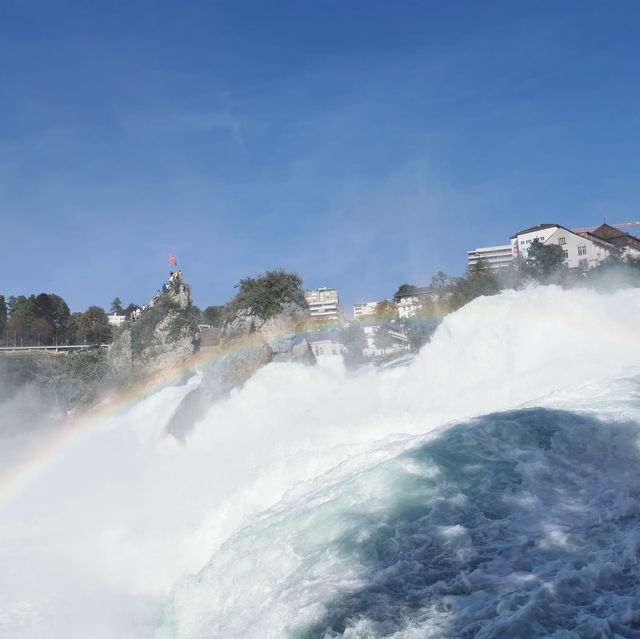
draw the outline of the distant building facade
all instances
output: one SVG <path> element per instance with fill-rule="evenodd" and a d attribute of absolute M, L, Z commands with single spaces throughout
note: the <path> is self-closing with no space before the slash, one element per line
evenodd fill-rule
<path fill-rule="evenodd" d="M 513 257 L 518 257 L 527 258 L 528 250 L 532 242 L 537 239 L 544 244 L 561 226 L 557 224 L 540 224 L 521 231 L 510 237 Z"/>
<path fill-rule="evenodd" d="M 107 317 L 108 323 L 109 325 L 118 327 L 124 323 L 126 319 L 126 315 L 120 315 L 114 312 L 113 314 L 108 314 Z"/>
<path fill-rule="evenodd" d="M 474 267 L 481 259 L 490 269 L 495 270 L 511 266 L 514 258 L 513 249 L 511 244 L 487 247 L 481 247 L 467 252 L 467 262 L 468 268 Z"/>
<path fill-rule="evenodd" d="M 354 320 L 359 320 L 364 317 L 369 316 L 374 316 L 376 313 L 376 309 L 378 302 L 366 302 L 364 303 L 359 303 L 354 305 L 353 310 L 353 314 Z"/>
<path fill-rule="evenodd" d="M 317 359 L 321 359 L 331 357 L 343 356 L 346 352 L 346 348 L 344 344 L 337 340 L 325 339 L 323 340 L 319 340 L 311 341 L 310 344 L 312 351 Z"/>
<path fill-rule="evenodd" d="M 319 361 L 331 358 L 341 357 L 346 353 L 347 349 L 344 343 L 343 334 L 340 328 L 329 328 L 321 329 L 312 332 L 308 334 L 307 339 L 313 353 Z"/>
<path fill-rule="evenodd" d="M 399 353 L 409 350 L 410 347 L 408 339 L 400 329 L 385 329 L 375 325 L 373 326 L 367 326 L 363 328 L 366 340 L 366 345 L 362 352 L 365 357 L 377 357 Z M 378 330 L 384 330 L 391 339 L 392 343 L 383 348 L 376 345 L 376 334 Z"/>
<path fill-rule="evenodd" d="M 309 309 L 310 318 L 320 321 L 334 321 L 338 322 L 342 321 L 343 314 L 339 302 L 339 297 L 337 289 L 323 287 L 315 290 L 310 290 L 305 292 L 305 296 Z"/>
<path fill-rule="evenodd" d="M 615 246 L 617 250 L 622 257 L 640 257 L 640 239 L 605 223 L 590 232 L 592 235 L 608 242 Z"/>
<path fill-rule="evenodd" d="M 514 254 L 526 258 L 532 242 L 537 239 L 543 244 L 548 245 L 556 244 L 562 248 L 564 255 L 564 263 L 571 269 L 587 270 L 602 262 L 610 255 L 616 252 L 615 245 L 590 232 L 576 232 L 557 224 L 542 224 L 522 231 L 511 237 Z"/>
<path fill-rule="evenodd" d="M 423 300 L 419 295 L 409 295 L 398 298 L 395 304 L 398 311 L 398 315 L 400 319 L 412 318 L 422 306 Z"/>

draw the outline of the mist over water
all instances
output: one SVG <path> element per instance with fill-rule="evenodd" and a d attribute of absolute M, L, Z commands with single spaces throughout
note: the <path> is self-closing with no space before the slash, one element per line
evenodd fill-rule
<path fill-rule="evenodd" d="M 339 365 L 316 367 L 272 363 L 208 412 L 182 446 L 164 430 L 182 398 L 200 382 L 197 375 L 185 385 L 166 388 L 117 416 L 102 419 L 45 464 L 31 483 L 0 505 L 0 637 L 152 637 L 156 639 L 222 637 L 587 637 L 640 636 L 637 576 L 640 547 L 640 448 L 640 290 L 629 289 L 610 294 L 545 287 L 478 299 L 445 319 L 430 343 L 408 367 L 347 372 Z"/>

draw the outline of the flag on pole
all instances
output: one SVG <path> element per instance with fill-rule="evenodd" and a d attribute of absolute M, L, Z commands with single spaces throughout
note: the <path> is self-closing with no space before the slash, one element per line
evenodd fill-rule
<path fill-rule="evenodd" d="M 177 266 L 177 261 L 175 257 L 171 254 L 169 256 L 169 264 L 174 265 L 172 266 Z"/>

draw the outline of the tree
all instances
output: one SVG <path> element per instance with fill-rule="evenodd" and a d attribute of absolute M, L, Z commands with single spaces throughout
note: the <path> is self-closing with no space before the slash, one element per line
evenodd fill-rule
<path fill-rule="evenodd" d="M 436 290 L 443 290 L 447 288 L 451 285 L 451 278 L 445 273 L 439 270 L 432 278 L 431 282 L 429 287 Z"/>
<path fill-rule="evenodd" d="M 342 332 L 342 340 L 346 348 L 344 356 L 347 361 L 356 362 L 360 360 L 363 355 L 363 351 L 367 346 L 367 340 L 364 329 L 355 321 L 349 324 Z"/>
<path fill-rule="evenodd" d="M 7 307 L 4 295 L 0 295 L 0 337 L 3 335 L 6 327 L 7 317 Z"/>
<path fill-rule="evenodd" d="M 525 263 L 527 272 L 529 276 L 541 283 L 549 283 L 552 279 L 556 279 L 566 271 L 566 267 L 564 263 L 564 252 L 561 246 L 554 244 L 544 244 L 536 238 L 530 245 Z"/>
<path fill-rule="evenodd" d="M 394 325 L 398 317 L 398 312 L 396 307 L 390 300 L 382 300 L 376 305 L 375 314 L 375 318 L 377 325 L 374 334 L 374 343 L 377 348 L 384 349 L 395 345 L 395 340 L 389 335 L 389 330 L 400 328 Z"/>
<path fill-rule="evenodd" d="M 124 309 L 122 305 L 122 303 L 119 297 L 116 297 L 112 302 L 110 308 L 111 312 L 120 315 L 124 313 Z"/>
<path fill-rule="evenodd" d="M 41 343 L 45 340 L 50 342 L 54 336 L 61 341 L 68 338 L 66 327 L 70 314 L 69 308 L 63 298 L 55 294 L 42 293 L 35 297 L 34 319 L 31 325 L 30 332 L 32 340 Z M 36 327 L 32 324 L 39 320 Z"/>
<path fill-rule="evenodd" d="M 110 339 L 111 333 L 106 314 L 102 308 L 95 306 L 91 306 L 78 318 L 78 326 L 76 336 L 79 343 L 94 343 L 101 344 Z"/>
<path fill-rule="evenodd" d="M 403 330 L 409 340 L 411 350 L 416 351 L 429 341 L 441 321 L 440 317 L 432 313 L 425 312 L 427 307 L 425 306 L 417 312 L 415 316 L 403 320 Z"/>
<path fill-rule="evenodd" d="M 374 336 L 374 343 L 377 348 L 382 349 L 386 349 L 391 347 L 395 345 L 396 341 L 389 333 L 389 329 L 388 325 L 380 325 L 375 329 Z"/>
<path fill-rule="evenodd" d="M 210 306 L 206 307 L 202 313 L 203 318 L 210 324 L 215 327 L 220 327 L 224 319 L 224 315 L 225 307 L 222 305 L 218 306 Z"/>
<path fill-rule="evenodd" d="M 33 343 L 37 343 L 39 345 L 45 345 L 50 343 L 54 335 L 54 327 L 43 317 L 36 317 L 32 322 L 29 328 L 29 334 Z"/>
<path fill-rule="evenodd" d="M 461 285 L 465 292 L 466 302 L 480 296 L 493 295 L 500 291 L 500 286 L 497 278 L 487 262 L 483 259 L 479 259 L 475 264 L 469 267 L 467 275 L 462 281 Z"/>
<path fill-rule="evenodd" d="M 20 316 L 27 326 L 28 327 L 35 317 L 37 307 L 35 295 L 31 295 L 27 298 L 27 297 L 23 295 L 9 297 L 8 304 L 10 317 Z"/>
<path fill-rule="evenodd" d="M 80 319 L 83 313 L 75 312 L 69 315 L 70 316 L 65 324 L 64 331 L 65 338 L 68 343 L 74 344 L 78 342 L 79 326 Z"/>
<path fill-rule="evenodd" d="M 34 294 L 28 297 L 21 295 L 19 296 L 10 296 L 8 300 L 8 308 L 10 317 L 7 323 L 7 330 L 13 337 L 16 343 L 20 343 L 24 340 L 29 338 L 29 329 L 32 322 L 35 319 L 37 306 Z"/>
<path fill-rule="evenodd" d="M 243 309 L 250 309 L 261 318 L 265 320 L 271 318 L 282 310 L 283 304 L 289 301 L 294 302 L 303 308 L 308 308 L 302 286 L 302 279 L 296 274 L 288 273 L 281 269 L 271 271 L 267 271 L 256 278 L 249 277 L 241 279 L 237 286 L 238 292 L 229 304 L 231 312 Z"/>
<path fill-rule="evenodd" d="M 394 293 L 393 298 L 396 303 L 403 297 L 407 297 L 416 295 L 419 289 L 415 286 L 410 284 L 405 283 L 405 284 L 400 285 L 396 292 Z"/>
<path fill-rule="evenodd" d="M 8 319 L 6 326 L 6 336 L 9 342 L 12 343 L 21 344 L 22 340 L 28 336 L 29 325 L 26 320 L 24 315 L 20 313 L 15 313 Z"/>
<path fill-rule="evenodd" d="M 133 303 L 129 303 L 129 304 L 123 311 L 127 318 L 130 318 L 133 311 L 140 307 L 137 305 Z"/>
<path fill-rule="evenodd" d="M 398 316 L 398 312 L 396 307 L 391 301 L 387 300 L 383 300 L 378 302 L 376 306 L 375 313 L 376 320 L 381 323 L 390 323 L 394 321 Z"/>
<path fill-rule="evenodd" d="M 70 316 L 70 311 L 67 304 L 63 298 L 55 294 L 49 294 L 51 313 L 51 318 L 54 328 L 60 330 L 64 330 L 65 327 Z"/>

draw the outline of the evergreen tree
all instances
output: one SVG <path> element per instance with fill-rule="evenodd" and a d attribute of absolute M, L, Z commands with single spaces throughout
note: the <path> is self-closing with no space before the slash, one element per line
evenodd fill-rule
<path fill-rule="evenodd" d="M 110 309 L 112 313 L 116 313 L 120 315 L 124 313 L 124 309 L 122 305 L 122 303 L 119 297 L 117 297 L 112 301 Z"/>
<path fill-rule="evenodd" d="M 123 311 L 127 318 L 130 318 L 132 312 L 138 308 L 139 308 L 138 305 L 137 305 L 133 303 L 129 303 L 129 304 Z"/>

